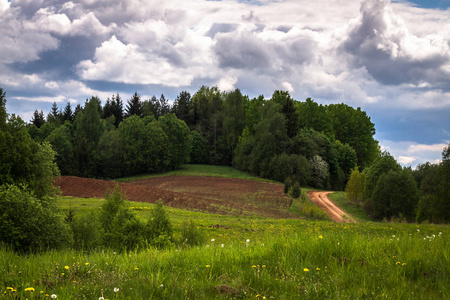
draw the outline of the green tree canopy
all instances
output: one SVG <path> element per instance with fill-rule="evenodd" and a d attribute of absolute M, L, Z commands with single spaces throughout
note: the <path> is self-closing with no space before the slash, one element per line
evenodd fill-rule
<path fill-rule="evenodd" d="M 353 202 L 358 204 L 358 203 L 362 202 L 363 198 L 363 196 L 362 198 L 364 188 L 365 176 L 364 172 L 360 172 L 357 166 L 352 171 L 349 179 L 346 186 L 345 191 L 347 199 Z"/>
<path fill-rule="evenodd" d="M 343 104 L 332 104 L 327 107 L 335 135 L 335 138 L 345 144 L 349 144 L 355 151 L 357 156 L 357 164 L 363 169 L 371 165 L 373 161 L 377 158 L 379 151 L 378 141 L 374 140 L 375 131 L 375 127 L 366 113 L 359 108 L 355 109 L 352 107 L 342 103 Z"/>
<path fill-rule="evenodd" d="M 372 204 L 374 217 L 379 219 L 404 216 L 410 220 L 414 220 L 415 209 L 419 199 L 418 189 L 410 171 L 409 170 L 400 170 L 391 170 L 381 175 L 372 194 Z"/>

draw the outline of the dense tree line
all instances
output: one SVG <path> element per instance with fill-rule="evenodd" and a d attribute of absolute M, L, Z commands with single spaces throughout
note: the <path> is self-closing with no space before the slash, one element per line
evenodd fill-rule
<path fill-rule="evenodd" d="M 414 170 L 401 167 L 389 153 L 380 153 L 373 123 L 364 111 L 343 104 L 321 105 L 308 98 L 303 102 L 292 99 L 288 92 L 276 91 L 268 101 L 262 96 L 250 99 L 238 90 L 223 93 L 216 87 L 203 86 L 192 96 L 183 90 L 170 106 L 164 95 L 143 101 L 137 92 L 124 104 L 119 94 L 114 95 L 102 106 L 100 99 L 95 96 L 73 109 L 69 102 L 61 110 L 55 102 L 44 121 L 44 112 L 36 110 L 28 127 L 20 118 L 7 114 L 5 108 L 5 93 L 1 90 L 0 120 L 1 160 L 0 184 L 24 184 L 37 196 L 46 195 L 52 191 L 52 177 L 59 174 L 111 178 L 141 173 L 158 172 L 175 169 L 185 162 L 230 165 L 259 176 L 299 185 L 338 190 L 346 189 L 347 197 L 360 205 L 376 219 L 404 218 L 412 221 L 449 222 L 450 146 L 444 149 L 442 162 L 438 164 L 425 163 Z"/>
<path fill-rule="evenodd" d="M 410 167 L 402 168 L 398 162 L 387 152 L 382 153 L 371 166 L 360 172 L 356 167 L 352 172 L 346 187 L 346 194 L 348 199 L 363 207 L 374 219 L 395 219 L 421 222 L 446 223 L 450 222 L 450 144 L 443 149 L 442 162 L 435 164 L 426 163 L 420 165 L 413 171 Z"/>
<path fill-rule="evenodd" d="M 157 120 L 153 117 L 140 118 L 136 115 L 132 115 L 120 122 L 117 129 L 114 125 L 114 119 L 101 119 L 101 107 L 97 98 L 93 96 L 73 118 L 73 125 L 68 118 L 64 124 L 54 125 L 65 117 L 55 109 L 49 114 L 47 122 L 38 128 L 27 128 L 25 122 L 14 115 L 8 115 L 5 108 L 6 100 L 4 91 L 0 88 L 0 181 L 0 247 L 5 247 L 21 253 L 34 252 L 69 247 L 80 250 L 90 250 L 100 246 L 120 250 L 130 250 L 148 246 L 165 247 L 178 243 L 183 246 L 198 245 L 205 240 L 195 223 L 185 223 L 179 241 L 172 236 L 172 227 L 162 205 L 158 203 L 147 222 L 140 221 L 132 210 L 126 205 L 124 196 L 119 187 L 108 193 L 102 210 L 80 217 L 70 213 L 64 218 L 56 205 L 55 196 L 58 192 L 54 185 L 54 178 L 60 174 L 55 161 L 59 159 L 61 168 L 68 172 L 79 172 L 83 175 L 89 176 L 93 174 L 108 175 L 110 170 L 120 177 L 121 173 L 133 172 L 137 169 L 142 172 L 157 171 L 173 168 L 186 161 L 189 150 L 189 130 L 184 122 L 177 119 L 174 114 L 166 114 Z M 29 130 L 36 135 L 37 142 L 31 138 Z M 121 162 L 124 166 L 108 164 Z M 59 151 L 57 156 L 51 145 Z"/>
<path fill-rule="evenodd" d="M 62 111 L 54 104 L 45 121 L 41 121 L 44 113 L 36 111 L 29 128 L 30 135 L 37 141 L 49 141 L 58 154 L 57 161 L 62 174 L 101 177 L 115 177 L 146 172 L 159 172 L 173 169 L 186 162 L 224 165 L 231 165 L 259 176 L 269 178 L 283 182 L 288 178 L 303 185 L 340 190 L 344 188 L 353 168 L 357 165 L 361 168 L 369 166 L 378 153 L 378 143 L 373 137 L 375 133 L 374 125 L 365 112 L 343 104 L 323 106 L 308 98 L 305 102 L 295 101 L 286 91 L 275 91 L 270 100 L 265 100 L 263 96 L 251 99 L 241 93 L 239 89 L 223 93 L 216 87 L 202 86 L 193 96 L 183 90 L 170 106 L 165 96 L 143 100 L 136 91 L 124 106 L 119 94 L 114 95 L 102 106 L 99 98 L 93 97 L 82 107 L 78 106 L 73 111 L 69 102 Z"/>

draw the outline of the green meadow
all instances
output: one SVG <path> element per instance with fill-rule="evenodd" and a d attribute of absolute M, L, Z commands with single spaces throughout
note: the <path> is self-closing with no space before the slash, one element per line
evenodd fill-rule
<path fill-rule="evenodd" d="M 165 208 L 174 229 L 174 240 L 180 240 L 184 221 L 193 221 L 204 241 L 201 245 L 188 247 L 182 243 L 175 243 L 172 247 L 161 249 L 150 246 L 127 252 L 115 252 L 109 249 L 98 249 L 90 251 L 57 250 L 33 254 L 17 254 L 5 248 L 0 248 L 0 290 L 2 299 L 110 299 L 450 299 L 450 229 L 448 225 L 392 223 L 379 223 L 368 221 L 368 216 L 359 216 L 359 208 L 349 206 L 348 211 L 357 217 L 360 223 L 340 224 L 324 220 L 318 221 L 307 216 L 297 219 L 276 219 L 217 215 L 170 208 Z M 71 211 L 78 215 L 88 214 L 100 210 L 105 200 L 60 197 L 57 201 L 63 215 Z M 142 221 L 148 219 L 154 204 L 129 202 L 129 206 Z M 342 193 L 337 193 L 334 200 L 345 208 L 345 198 Z"/>

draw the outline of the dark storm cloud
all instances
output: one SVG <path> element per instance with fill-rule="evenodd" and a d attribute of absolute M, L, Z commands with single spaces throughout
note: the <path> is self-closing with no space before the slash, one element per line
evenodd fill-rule
<path fill-rule="evenodd" d="M 265 43 L 251 33 L 245 32 L 238 33 L 233 33 L 216 35 L 217 42 L 213 49 L 218 58 L 220 66 L 224 68 L 249 69 L 269 68 L 271 56 Z"/>
<path fill-rule="evenodd" d="M 317 44 L 310 39 L 306 37 L 296 37 L 298 38 L 290 39 L 283 43 L 278 43 L 275 47 L 275 53 L 280 57 L 282 61 L 286 61 L 288 65 L 292 65 L 296 66 L 310 61 L 314 56 L 314 49 Z"/>
<path fill-rule="evenodd" d="M 432 82 L 436 87 L 446 90 L 450 90 L 449 74 L 439 69 L 450 61 L 450 56 L 437 46 L 432 46 L 432 41 L 422 39 L 412 35 L 404 25 L 401 19 L 390 10 L 388 1 L 382 0 L 368 0 L 361 5 L 361 15 L 358 23 L 352 29 L 342 46 L 345 51 L 353 55 L 353 62 L 358 66 L 364 66 L 371 75 L 380 83 L 390 85 L 397 85 L 405 83 L 418 84 L 425 82 Z M 414 52 L 419 50 L 425 53 L 417 58 Z"/>

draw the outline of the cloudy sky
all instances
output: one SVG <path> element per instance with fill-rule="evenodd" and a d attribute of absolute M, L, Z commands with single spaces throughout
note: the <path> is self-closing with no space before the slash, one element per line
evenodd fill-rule
<path fill-rule="evenodd" d="M 7 110 L 29 121 L 35 109 L 48 111 L 54 101 L 62 107 L 68 102 L 81 103 L 93 94 L 104 101 L 118 91 L 125 101 L 136 91 L 145 98 L 163 94 L 172 101 L 183 89 L 193 93 L 202 85 L 217 86 L 223 90 L 238 88 L 252 98 L 262 94 L 268 99 L 276 89 L 287 90 L 297 101 L 310 97 L 321 104 L 344 103 L 364 109 L 376 125 L 376 137 L 384 149 L 390 151 L 402 164 L 414 166 L 425 161 L 435 161 L 441 158 L 441 151 L 450 140 L 450 6 L 450 0 L 391 0 L 365 0 L 361 1 L 335 0 L 229 0 L 217 1 L 195 0 L 85 0 L 75 1 L 53 0 L 0 0 L 0 85 L 7 93 Z"/>

